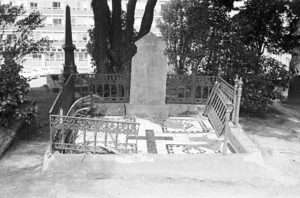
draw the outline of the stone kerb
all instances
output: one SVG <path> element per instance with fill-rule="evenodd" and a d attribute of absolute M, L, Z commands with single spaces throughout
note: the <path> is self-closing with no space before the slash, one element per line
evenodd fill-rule
<path fill-rule="evenodd" d="M 132 64 L 131 77 L 130 98 L 130 102 L 131 103 L 127 104 L 126 111 L 127 115 L 144 116 L 166 118 L 169 116 L 169 111 L 167 105 L 165 104 L 166 90 L 167 64 L 167 57 L 163 54 L 164 46 L 164 42 L 153 34 L 154 33 L 150 33 L 144 37 L 137 42 L 136 43 L 138 50 L 137 54 L 133 57 Z"/>

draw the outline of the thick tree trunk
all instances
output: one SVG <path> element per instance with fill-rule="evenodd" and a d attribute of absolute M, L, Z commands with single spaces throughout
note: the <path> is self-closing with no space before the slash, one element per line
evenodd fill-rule
<path fill-rule="evenodd" d="M 93 10 L 94 14 L 95 28 L 95 32 L 94 34 L 95 38 L 96 52 L 97 56 L 96 63 L 97 73 L 107 73 L 109 61 L 109 55 L 107 39 L 109 34 L 109 27 L 111 26 L 110 19 L 110 12 L 109 8 L 107 4 L 107 0 L 103 0 L 99 1 L 97 0 L 93 0 L 92 3 Z"/>
<path fill-rule="evenodd" d="M 146 5 L 144 14 L 142 20 L 140 29 L 138 34 L 135 39 L 135 41 L 139 40 L 141 38 L 146 35 L 146 34 L 150 32 L 151 26 L 153 21 L 154 11 L 155 6 L 157 2 L 157 0 L 148 0 Z"/>
<path fill-rule="evenodd" d="M 112 58 L 111 67 L 112 67 L 114 72 L 116 72 L 120 70 L 122 66 L 121 58 L 122 56 L 122 49 L 121 51 L 122 43 L 122 38 L 121 11 L 122 13 L 121 5 L 121 1 L 119 0 L 114 0 L 116 1 L 112 1 L 112 23 L 109 38 L 111 45 L 111 54 Z"/>
<path fill-rule="evenodd" d="M 134 29 L 134 16 L 137 0 L 129 0 L 127 6 L 126 29 L 122 31 L 122 21 L 121 0 L 112 0 L 112 14 L 110 17 L 110 11 L 106 0 L 93 0 L 92 5 L 94 13 L 95 27 L 94 35 L 95 39 L 95 44 L 97 73 L 130 73 L 131 69 L 131 63 L 133 56 L 137 53 L 137 48 L 135 42 L 144 36 L 150 31 L 153 20 L 154 7 L 155 7 L 157 0 L 148 0 L 146 5 L 144 14 L 142 19 L 141 26 L 139 33 L 135 36 Z"/>

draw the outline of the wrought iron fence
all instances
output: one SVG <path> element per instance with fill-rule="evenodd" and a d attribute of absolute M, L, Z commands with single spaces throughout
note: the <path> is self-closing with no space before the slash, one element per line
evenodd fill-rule
<path fill-rule="evenodd" d="M 229 127 L 230 115 L 233 109 L 233 106 L 231 102 L 228 97 L 224 94 L 220 87 L 220 83 L 216 82 L 214 87 L 209 97 L 205 108 L 204 115 L 207 116 L 215 131 L 218 136 L 224 134 L 223 154 L 227 154 L 228 133 Z"/>
<path fill-rule="evenodd" d="M 238 124 L 239 113 L 240 109 L 240 105 L 242 88 L 242 78 L 238 79 L 238 77 L 237 75 L 235 81 L 234 79 L 235 85 L 233 86 L 231 85 L 222 78 L 220 77 L 216 78 L 219 83 L 219 88 L 226 97 L 230 100 L 233 105 L 233 110 L 230 116 L 231 121 L 235 123 L 236 124 Z"/>
<path fill-rule="evenodd" d="M 92 93 L 93 94 L 97 94 L 101 97 L 103 98 L 103 102 L 110 102 L 114 103 L 123 102 L 129 102 L 130 78 L 130 74 L 76 74 L 75 77 L 74 82 L 76 89 L 76 91 L 80 93 L 81 97 L 85 96 Z"/>
<path fill-rule="evenodd" d="M 51 151 L 57 150 L 63 153 L 85 153 L 90 152 L 95 154 L 114 153 L 122 152 L 123 153 L 133 152 L 137 152 L 137 137 L 139 130 L 140 124 L 135 122 L 130 122 L 112 121 L 103 119 L 91 118 L 82 118 L 66 116 L 50 115 L 50 141 Z M 129 136 L 136 138 L 133 143 L 128 143 Z"/>
<path fill-rule="evenodd" d="M 223 153 L 226 154 L 227 150 L 228 132 L 230 130 L 229 126 L 229 122 L 233 122 L 234 124 L 238 125 L 240 105 L 241 96 L 242 88 L 242 79 L 237 77 L 236 76 L 235 82 L 235 86 L 233 86 L 228 83 L 220 77 L 218 77 L 217 81 L 216 81 L 212 91 L 207 101 L 203 115 L 208 117 L 209 120 L 217 134 L 219 136 L 223 134 L 225 138 L 224 141 Z"/>
<path fill-rule="evenodd" d="M 214 87 L 209 97 L 205 108 L 204 115 L 208 117 L 210 121 L 218 136 L 222 135 L 225 131 L 227 122 L 230 120 L 230 115 L 233 109 L 233 104 L 220 88 L 220 83 L 216 82 Z"/>
<path fill-rule="evenodd" d="M 214 85 L 214 82 L 217 80 L 218 76 L 206 76 L 184 75 L 167 75 L 167 81 L 166 88 L 167 86 L 166 95 L 166 103 L 178 103 L 201 104 L 205 104 L 212 89 Z"/>

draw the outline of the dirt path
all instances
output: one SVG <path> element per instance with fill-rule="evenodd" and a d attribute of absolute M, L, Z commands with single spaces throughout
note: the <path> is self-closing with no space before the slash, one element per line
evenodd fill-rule
<path fill-rule="evenodd" d="M 145 198 L 150 197 L 232 197 L 240 198 L 267 197 L 300 197 L 300 168 L 299 125 L 300 121 L 297 110 L 279 104 L 275 104 L 276 110 L 265 119 L 255 118 L 246 116 L 241 119 L 241 124 L 249 136 L 259 147 L 262 151 L 266 164 L 280 170 L 285 174 L 294 178 L 296 182 L 288 183 L 280 182 L 268 179 L 263 179 L 255 178 L 238 180 L 234 178 L 229 178 L 225 180 L 199 180 L 188 178 L 183 178 L 177 179 L 169 177 L 146 177 L 142 175 L 139 177 L 108 177 L 108 175 L 76 173 L 70 174 L 42 171 L 42 165 L 44 154 L 48 145 L 48 139 L 49 135 L 48 126 L 48 111 L 55 97 L 55 94 L 37 91 L 38 92 L 32 92 L 31 97 L 36 98 L 40 109 L 37 119 L 36 125 L 29 126 L 0 161 L 0 197 L 20 197 L 24 198 L 43 197 L 59 198 L 70 197 L 99 197 L 103 198 L 114 197 L 141 197 Z"/>

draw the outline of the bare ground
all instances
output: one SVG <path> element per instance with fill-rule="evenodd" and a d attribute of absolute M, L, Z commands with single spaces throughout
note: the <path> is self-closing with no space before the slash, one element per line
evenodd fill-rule
<path fill-rule="evenodd" d="M 299 154 L 300 150 L 299 138 L 300 130 L 300 108 L 298 108 L 279 103 L 275 103 L 274 108 L 265 118 L 259 118 L 248 115 L 243 115 L 240 121 L 242 126 L 247 134 L 256 145 L 261 149 L 266 164 L 281 171 L 283 173 L 296 181 L 296 183 L 290 182 L 285 183 L 267 179 L 251 178 L 239 180 L 232 178 L 225 180 L 220 180 L 212 178 L 209 180 L 199 180 L 188 178 L 177 179 L 169 177 L 146 177 L 142 175 L 139 177 L 109 177 L 105 175 L 95 174 L 68 174 L 52 172 L 46 172 L 42 170 L 43 157 L 47 147 L 49 134 L 48 113 L 51 105 L 55 98 L 56 94 L 39 89 L 31 92 L 31 98 L 36 99 L 39 105 L 39 112 L 36 120 L 36 124 L 32 124 L 26 128 L 10 149 L 0 161 L 0 197 L 94 197 L 187 197 L 293 197 L 300 197 L 300 158 Z"/>

